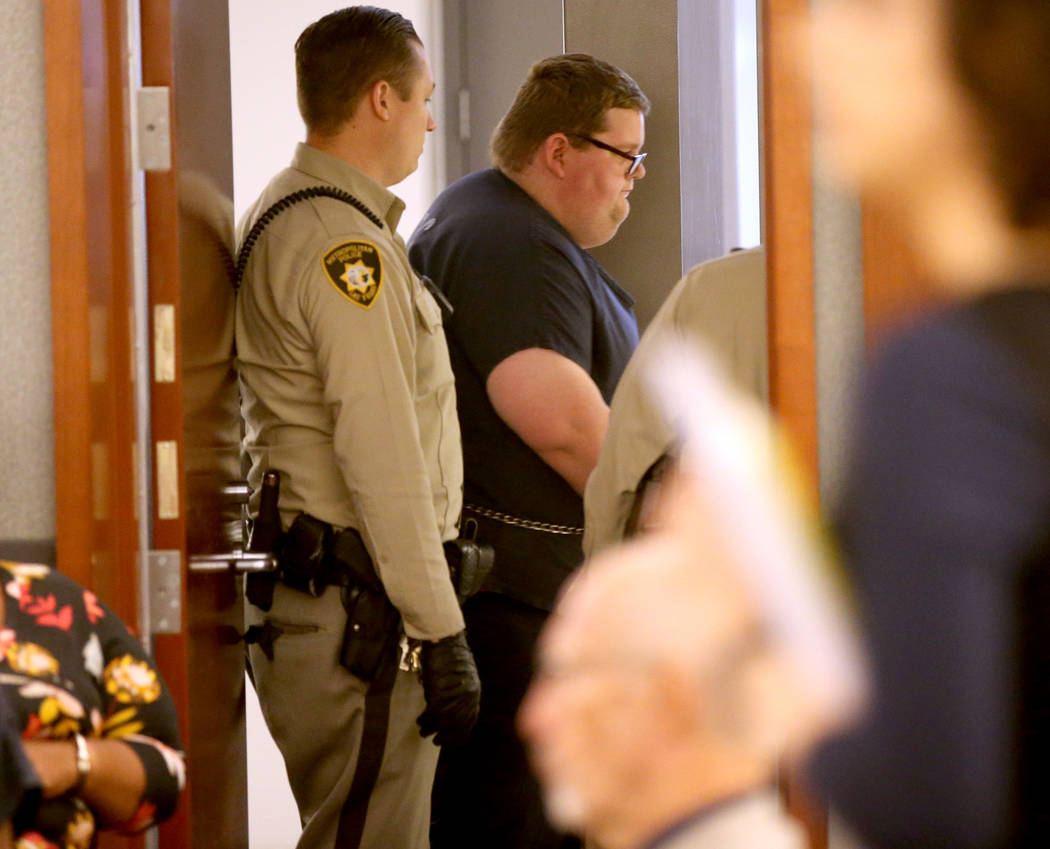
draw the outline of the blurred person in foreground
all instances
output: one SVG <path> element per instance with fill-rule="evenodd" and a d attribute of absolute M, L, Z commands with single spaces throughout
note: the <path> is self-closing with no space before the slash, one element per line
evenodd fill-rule
<path fill-rule="evenodd" d="M 0 687 L 21 734 L 22 757 L 4 752 L 4 773 L 17 772 L 22 799 L 14 814 L 14 846 L 18 849 L 84 849 L 95 845 L 97 832 L 106 828 L 132 835 L 172 815 L 186 776 L 172 697 L 140 643 L 112 611 L 87 590 L 47 566 L 0 560 Z"/>
<path fill-rule="evenodd" d="M 822 145 L 843 182 L 897 215 L 946 302 L 883 342 L 866 374 L 837 524 L 845 557 L 858 590 L 874 660 L 876 702 L 865 725 L 817 755 L 813 770 L 834 804 L 872 847 L 950 846 L 954 849 L 1050 846 L 1050 811 L 1041 789 L 1050 755 L 1050 256 L 1050 5 L 1042 0 L 831 0 L 815 7 L 811 33 Z"/>
<path fill-rule="evenodd" d="M 765 419 L 729 394 L 673 373 L 664 375 L 666 406 L 684 406 L 686 431 L 681 466 L 661 486 L 656 527 L 640 539 L 604 550 L 569 583 L 541 637 L 536 676 L 518 717 L 554 823 L 585 834 L 603 849 L 792 849 L 806 845 L 800 829 L 784 812 L 773 781 L 778 761 L 798 759 L 818 738 L 853 718 L 866 692 L 863 667 L 839 600 L 831 590 L 821 549 L 811 541 L 778 465 L 778 450 Z M 650 370 L 673 371 L 674 355 L 663 348 Z M 698 439 L 694 427 L 707 421 L 709 433 Z"/>

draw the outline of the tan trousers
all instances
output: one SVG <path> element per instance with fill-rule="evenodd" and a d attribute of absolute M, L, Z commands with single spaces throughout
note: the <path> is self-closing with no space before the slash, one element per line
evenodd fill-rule
<path fill-rule="evenodd" d="M 304 828 L 296 849 L 426 849 L 429 845 L 430 796 L 439 750 L 430 739 L 421 739 L 415 722 L 425 705 L 418 674 L 397 670 L 385 696 L 381 685 L 370 685 L 347 672 L 338 662 L 345 621 L 339 587 L 329 587 L 319 599 L 280 584 L 276 587 L 272 609 L 267 613 L 246 603 L 245 616 L 247 626 L 268 621 L 284 632 L 273 643 L 273 660 L 269 661 L 257 643 L 250 646 L 250 662 L 263 716 L 283 758 Z M 383 747 L 374 782 L 362 781 L 362 763 L 377 755 L 380 741 Z M 353 786 L 356 797 L 364 793 L 367 803 L 346 805 Z M 384 733 L 382 720 L 388 700 L 389 711 Z"/>

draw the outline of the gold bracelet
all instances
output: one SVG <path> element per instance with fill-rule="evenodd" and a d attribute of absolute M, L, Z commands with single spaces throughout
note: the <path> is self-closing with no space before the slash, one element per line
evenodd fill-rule
<path fill-rule="evenodd" d="M 91 770 L 92 764 L 91 756 L 87 744 L 86 740 L 82 734 L 77 733 L 72 737 L 76 748 L 76 759 L 77 781 L 73 789 L 78 789 L 82 787 L 88 776 Z"/>

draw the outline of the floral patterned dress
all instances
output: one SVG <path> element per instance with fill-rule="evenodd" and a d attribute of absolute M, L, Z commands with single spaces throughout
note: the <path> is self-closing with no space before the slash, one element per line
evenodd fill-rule
<path fill-rule="evenodd" d="M 0 684 L 21 728 L 23 739 L 64 740 L 79 732 L 86 737 L 120 739 L 129 745 L 142 762 L 146 777 L 145 793 L 133 818 L 117 828 L 125 833 L 137 832 L 173 814 L 184 780 L 185 770 L 173 700 L 143 648 L 118 617 L 87 590 L 49 567 L 0 560 L 0 579 L 6 616 L 0 634 Z M 82 800 L 70 794 L 41 802 L 27 822 L 20 816 L 15 849 L 86 849 L 93 844 L 96 828 L 95 817 Z"/>

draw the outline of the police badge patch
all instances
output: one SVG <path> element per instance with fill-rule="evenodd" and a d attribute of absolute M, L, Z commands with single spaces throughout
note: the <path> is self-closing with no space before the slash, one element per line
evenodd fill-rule
<path fill-rule="evenodd" d="M 322 264 L 329 280 L 343 295 L 356 304 L 366 309 L 370 308 L 378 296 L 382 283 L 382 261 L 378 249 L 372 243 L 361 241 L 352 241 L 338 245 L 322 257 Z"/>

